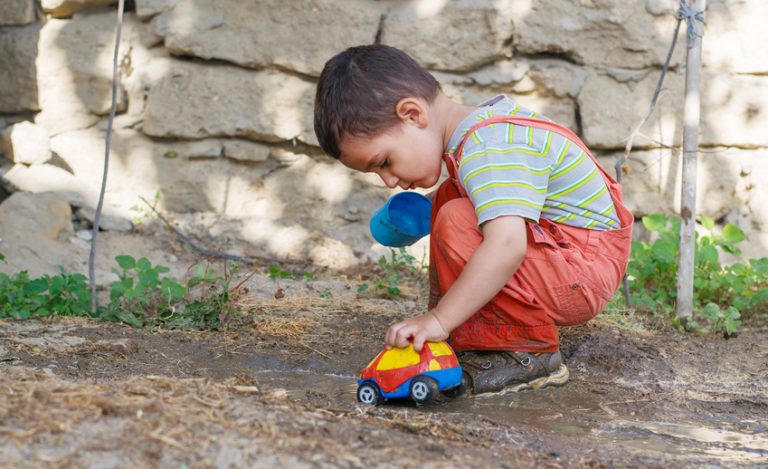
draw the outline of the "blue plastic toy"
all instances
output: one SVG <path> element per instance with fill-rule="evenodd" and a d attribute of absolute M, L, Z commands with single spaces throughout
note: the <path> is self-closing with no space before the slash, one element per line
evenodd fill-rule
<path fill-rule="evenodd" d="M 411 245 L 429 233 L 432 204 L 430 199 L 416 192 L 401 192 L 390 197 L 387 202 L 374 213 L 370 222 L 370 230 L 375 240 L 383 245 L 393 247 L 401 247 Z"/>

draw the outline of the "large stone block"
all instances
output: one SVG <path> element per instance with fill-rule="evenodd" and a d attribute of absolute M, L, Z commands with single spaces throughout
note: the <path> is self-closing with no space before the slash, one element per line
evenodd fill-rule
<path fill-rule="evenodd" d="M 371 259 L 373 244 L 367 230 L 367 217 L 385 198 L 383 191 L 369 185 L 365 176 L 355 173 L 334 161 L 318 161 L 303 154 L 288 154 L 284 150 L 272 149 L 266 161 L 242 162 L 228 158 L 182 158 L 182 142 L 156 141 L 134 130 L 118 129 L 113 136 L 112 154 L 105 203 L 105 215 L 131 220 L 135 214 L 129 208 L 140 203 L 139 196 L 150 200 L 160 191 L 160 209 L 174 213 L 214 213 L 227 219 L 239 228 L 226 235 L 251 243 L 262 255 L 314 259 L 325 264 L 357 262 L 357 255 Z M 52 149 L 65 161 L 71 172 L 46 164 L 31 166 L 17 165 L 3 177 L 20 189 L 32 192 L 53 191 L 77 207 L 94 207 L 99 188 L 103 153 L 103 134 L 93 129 L 61 133 L 52 139 Z M 339 253 L 337 257 L 327 255 L 332 246 Z M 179 156 L 168 158 L 169 151 L 179 151 Z M 248 149 L 258 153 L 255 142 Z M 224 146 L 235 141 L 225 139 Z"/>
<path fill-rule="evenodd" d="M 579 69 L 558 61 L 551 62 L 543 61 L 501 61 L 465 75 L 441 73 L 434 73 L 447 96 L 464 104 L 475 105 L 487 100 L 497 94 L 506 94 L 513 100 L 530 109 L 574 130 L 578 130 L 572 90 L 576 89 L 581 80 Z"/>
<path fill-rule="evenodd" d="M 768 43 L 768 30 L 765 26 L 765 20 L 768 16 L 768 3 L 763 0 L 709 0 L 707 4 L 706 25 L 704 34 L 702 59 L 705 67 L 727 70 L 732 73 L 747 73 L 764 74 L 768 73 L 768 48 L 761 46 Z"/>
<path fill-rule="evenodd" d="M 11 25 L 16 26 L 29 24 L 35 21 L 35 4 L 34 0 L 4 0 L 3 3 L 2 8 L 0 8 L 0 26 Z"/>
<path fill-rule="evenodd" d="M 52 135 L 71 130 L 85 128 L 97 122 L 100 116 L 108 113 L 111 105 L 112 61 L 114 50 L 114 36 L 115 16 L 113 11 L 99 10 L 81 14 L 70 20 L 50 19 L 41 30 L 38 60 L 38 83 L 42 111 L 35 121 L 46 126 Z M 134 15 L 128 14 L 124 19 L 119 59 L 121 65 L 121 75 L 129 75 L 132 71 L 128 52 L 141 46 L 144 27 Z M 126 95 L 122 85 L 118 83 L 118 113 L 126 108 Z"/>
<path fill-rule="evenodd" d="M 765 201 L 768 194 L 762 181 L 768 171 L 768 151 L 731 148 L 710 148 L 699 154 L 697 165 L 696 212 L 715 219 L 737 224 L 747 233 L 749 242 L 740 246 L 744 251 L 744 258 L 763 257 L 768 250 L 768 206 Z M 682 159 L 679 150 L 656 149 L 647 151 L 633 151 L 623 170 L 622 183 L 625 202 L 637 218 L 654 213 L 679 214 L 681 195 Z M 621 155 L 617 153 L 600 157 L 601 163 L 613 176 L 615 163 Z"/>
<path fill-rule="evenodd" d="M 673 14 L 662 9 L 654 8 L 650 5 L 657 2 L 614 0 L 515 0 L 512 15 L 515 28 L 513 45 L 516 51 L 528 54 L 563 54 L 579 63 L 615 67 L 640 68 L 663 64 L 673 35 L 675 19 Z M 684 56 L 684 47 L 677 49 L 672 64 L 679 64 Z M 649 14 L 649 9 L 659 15 Z"/>
<path fill-rule="evenodd" d="M 41 126 L 26 121 L 14 125 L 3 131 L 0 135 L 0 141 L 3 152 L 8 159 L 15 163 L 21 163 L 29 165 L 34 164 L 44 163 L 51 158 L 50 145 L 49 138 L 46 130 Z"/>
<path fill-rule="evenodd" d="M 147 84 L 148 89 L 144 117 L 143 131 L 147 134 L 158 137 L 197 139 L 215 136 L 240 136 L 269 141 L 290 140 L 309 133 L 307 115 L 312 113 L 313 84 L 300 78 L 274 71 L 252 71 L 230 66 L 208 66 L 175 60 L 156 59 L 163 62 L 152 65 L 167 72 Z"/>
<path fill-rule="evenodd" d="M 38 48 L 39 25 L 31 25 L 26 27 L 0 28 L 0 113 L 12 113 L 39 110 L 37 80 L 37 69 L 35 64 Z"/>
<path fill-rule="evenodd" d="M 308 0 L 297 2 L 278 0 L 219 0 L 214 2 L 207 0 L 181 0 L 170 10 L 165 4 L 155 5 L 151 2 L 141 13 L 146 15 L 158 10 L 160 14 L 153 19 L 157 33 L 165 37 L 165 46 L 174 54 L 195 56 L 207 59 L 220 59 L 248 67 L 258 68 L 275 65 L 311 75 L 319 75 L 326 60 L 336 53 L 350 46 L 374 42 L 382 10 L 378 2 L 345 0 Z"/>
<path fill-rule="evenodd" d="M 56 18 L 69 17 L 75 13 L 86 9 L 116 3 L 116 0 L 41 0 L 41 5 L 44 12 L 49 14 Z"/>
<path fill-rule="evenodd" d="M 768 102 L 768 77 L 759 76 L 720 74 L 705 71 L 701 77 L 701 120 L 699 144 L 706 145 L 768 146 L 768 132 L 763 131 L 768 125 L 768 113 L 762 103 Z M 589 143 L 596 148 L 622 148 L 636 126 L 646 113 L 658 80 L 658 73 L 636 72 L 618 74 L 614 71 L 594 72 L 588 76 L 578 98 L 585 135 Z M 641 130 L 643 135 L 635 138 L 635 145 L 643 147 L 655 146 L 660 142 L 670 145 L 680 145 L 682 141 L 682 126 L 685 78 L 682 72 L 667 72 L 663 89 L 654 113 Z"/>
<path fill-rule="evenodd" d="M 404 50 L 423 66 L 432 69 L 448 71 L 468 71 L 489 63 L 512 53 L 508 43 L 512 33 L 512 17 L 514 13 L 510 1 L 480 2 L 471 0 L 447 1 L 388 2 L 395 6 L 385 17 L 380 38 L 382 42 Z"/>

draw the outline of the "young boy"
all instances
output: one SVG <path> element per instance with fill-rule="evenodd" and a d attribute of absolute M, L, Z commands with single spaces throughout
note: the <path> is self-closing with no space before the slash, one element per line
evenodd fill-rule
<path fill-rule="evenodd" d="M 619 185 L 601 169 L 584 145 L 572 132 L 500 95 L 476 107 L 461 105 L 445 97 L 435 79 L 404 52 L 382 44 L 348 48 L 327 62 L 321 75 L 315 101 L 314 129 L 323 150 L 354 170 L 377 173 L 389 188 L 431 188 L 439 181 L 443 159 L 451 176 L 440 185 L 433 198 L 430 249 L 430 300 L 427 312 L 392 325 L 385 334 L 386 345 L 404 347 L 411 340 L 418 351 L 426 341 L 450 340 L 469 379 L 469 388 L 475 393 L 503 393 L 566 384 L 569 374 L 560 354 L 557 327 L 584 323 L 600 312 L 618 288 L 628 262 L 633 216 L 623 205 Z"/>

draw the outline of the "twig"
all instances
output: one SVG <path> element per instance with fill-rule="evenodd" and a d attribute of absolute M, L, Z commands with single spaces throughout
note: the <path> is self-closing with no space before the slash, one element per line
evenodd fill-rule
<path fill-rule="evenodd" d="M 331 357 L 324 353 L 304 343 L 299 341 L 298 343 L 303 346 L 309 349 L 310 350 L 315 352 L 326 358 L 331 359 Z"/>
<path fill-rule="evenodd" d="M 634 129 L 628 138 L 624 153 L 615 164 L 616 180 L 621 184 L 621 173 L 623 165 L 629 157 L 635 137 L 653 113 L 671 60 L 677 41 L 681 24 L 684 16 L 680 14 L 676 14 L 677 21 L 671 45 L 669 50 L 652 99 L 648 109 L 644 117 Z M 633 308 L 629 289 L 627 273 L 626 272 L 622 280 L 622 284 L 626 307 L 629 309 Z"/>
<path fill-rule="evenodd" d="M 620 159 L 615 163 L 616 179 L 621 184 L 621 168 L 629 157 L 633 145 L 634 139 L 638 134 L 643 126 L 653 113 L 664 81 L 665 76 L 669 68 L 669 66 L 677 41 L 681 24 L 684 17 L 681 15 L 677 15 L 677 21 L 671 45 L 669 50 L 652 99 L 648 109 L 644 117 L 634 129 L 628 138 L 624 153 Z"/>
<path fill-rule="evenodd" d="M 119 0 L 115 43 L 113 58 L 113 71 L 111 91 L 111 104 L 106 133 L 105 145 L 104 166 L 100 191 L 97 206 L 95 210 L 94 221 L 92 231 L 91 247 L 89 257 L 89 280 L 91 295 L 91 314 L 95 315 L 97 311 L 98 301 L 96 289 L 95 270 L 95 259 L 97 244 L 97 238 L 106 187 L 109 163 L 109 158 L 114 117 L 116 112 L 117 85 L 118 71 L 118 57 L 124 9 L 124 0 Z"/>
<path fill-rule="evenodd" d="M 140 196 L 140 200 L 146 204 L 158 217 L 162 221 L 180 238 L 186 243 L 195 251 L 205 257 L 224 259 L 251 264 L 258 261 L 255 258 L 247 258 L 231 254 L 223 253 L 202 248 L 198 246 L 186 235 L 174 226 L 154 207 L 144 198 Z"/>

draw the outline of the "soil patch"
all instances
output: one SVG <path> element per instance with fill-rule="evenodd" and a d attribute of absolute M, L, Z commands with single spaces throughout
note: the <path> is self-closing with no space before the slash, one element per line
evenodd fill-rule
<path fill-rule="evenodd" d="M 423 408 L 407 403 L 370 408 L 355 403 L 356 374 L 380 349 L 383 332 L 391 322 L 420 310 L 416 302 L 367 299 L 287 297 L 279 300 L 254 300 L 249 306 L 254 321 L 233 331 L 195 332 L 134 329 L 117 324 L 80 320 L 0 322 L 0 364 L 4 378 L 0 390 L 0 459 L 13 466 L 94 467 L 152 466 L 157 467 L 377 466 L 402 467 L 573 467 L 768 466 L 768 326 L 750 325 L 735 338 L 698 337 L 663 328 L 628 329 L 600 318 L 587 325 L 562 330 L 562 349 L 573 378 L 566 386 L 505 397 L 463 398 Z"/>

